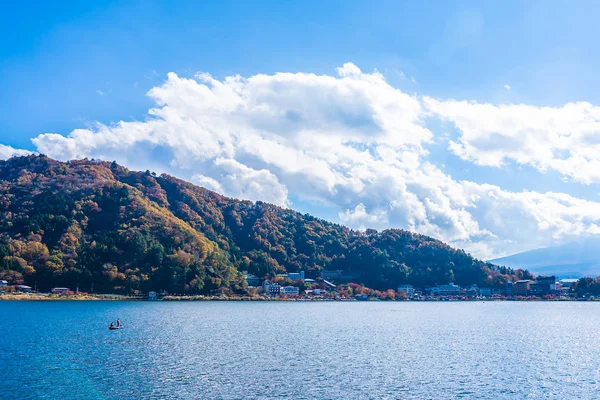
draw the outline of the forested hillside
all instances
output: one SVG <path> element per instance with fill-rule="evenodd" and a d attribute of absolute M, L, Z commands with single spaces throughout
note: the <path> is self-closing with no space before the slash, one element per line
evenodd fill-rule
<path fill-rule="evenodd" d="M 499 286 L 507 280 L 520 278 L 523 272 L 494 266 L 475 259 L 463 251 L 454 249 L 435 239 L 401 230 L 357 232 L 340 225 L 265 203 L 235 200 L 167 175 L 131 171 L 114 163 L 84 160 L 65 163 L 42 156 L 26 156 L 0 162 L 0 276 L 13 282 L 23 281 L 45 290 L 54 285 L 73 287 L 78 284 L 80 290 L 97 292 L 166 290 L 173 292 L 206 293 L 214 289 L 244 292 L 246 283 L 239 271 L 246 270 L 264 278 L 283 272 L 306 271 L 307 276 L 316 277 L 321 269 L 337 269 L 362 276 L 356 280 L 375 289 L 395 288 L 400 282 L 421 286 L 451 282 L 464 285 L 473 283 L 489 286 Z"/>

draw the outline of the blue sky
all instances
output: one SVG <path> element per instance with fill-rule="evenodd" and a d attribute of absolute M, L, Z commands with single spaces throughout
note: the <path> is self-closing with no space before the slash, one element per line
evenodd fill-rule
<path fill-rule="evenodd" d="M 600 6 L 597 2 L 537 1 L 376 1 L 288 1 L 168 2 L 134 1 L 32 2 L 3 5 L 0 48 L 0 143 L 15 149 L 42 150 L 60 159 L 76 156 L 108 156 L 137 167 L 172 173 L 236 197 L 261 198 L 361 228 L 367 226 L 408 228 L 437 236 L 483 257 L 502 255 L 597 232 L 599 191 L 595 157 L 585 152 L 585 146 L 597 133 L 586 118 L 597 115 L 581 103 L 600 104 L 597 51 L 600 34 L 596 19 Z M 403 177 L 396 192 L 369 195 L 368 189 L 386 169 L 359 176 L 367 167 L 356 152 L 353 161 L 342 147 L 334 160 L 301 147 L 298 137 L 276 136 L 278 120 L 246 115 L 238 125 L 223 126 L 223 114 L 207 123 L 199 113 L 211 111 L 187 107 L 185 102 L 213 100 L 185 95 L 198 87 L 179 87 L 171 94 L 167 74 L 173 71 L 178 79 L 195 77 L 197 72 L 208 73 L 219 83 L 236 74 L 246 79 L 263 75 L 275 86 L 277 73 L 295 73 L 294 89 L 326 100 L 325 107 L 338 100 L 343 116 L 378 107 L 368 87 L 351 87 L 356 98 L 369 98 L 365 103 L 347 103 L 345 98 L 310 87 L 302 73 L 337 79 L 341 89 L 345 81 L 337 69 L 348 62 L 360 69 L 364 83 L 378 70 L 389 87 L 418 100 L 424 110 L 397 133 L 387 126 L 386 135 L 417 135 L 415 125 L 431 131 L 417 143 L 341 136 L 336 145 L 359 141 L 379 161 L 381 145 L 418 154 L 418 164 L 408 164 L 407 152 L 397 156 L 406 168 L 424 173 Z M 50 144 L 45 136 L 34 145 L 31 139 L 50 132 L 67 138 L 73 130 L 84 128 L 97 133 L 97 122 L 109 127 L 115 122 L 147 121 L 149 108 L 166 105 L 210 132 L 220 129 L 254 134 L 329 164 L 332 177 L 317 195 L 296 182 L 309 178 L 301 165 L 286 169 L 257 150 L 224 147 L 211 158 L 196 152 L 187 163 L 172 140 L 155 141 L 144 138 L 133 141 L 127 155 L 105 149 L 101 143 L 88 148 L 76 140 Z M 534 238 L 525 242 L 493 218 L 492 212 L 508 221 L 521 221 Z M 480 204 L 490 192 L 485 184 L 499 188 L 507 206 Z M 317 128 L 304 124 L 325 139 L 332 125 L 325 122 Z M 419 186 L 418 179 L 437 182 L 443 193 Z M 267 89 L 247 86 L 242 97 L 253 98 Z M 526 137 L 527 151 L 516 151 L 506 143 L 526 144 L 513 136 Z M 292 102 L 285 93 L 278 92 L 271 106 Z M 579 139 L 571 141 L 570 125 L 581 122 Z M 112 135 L 134 136 L 131 126 Z M 493 110 L 471 107 L 469 103 L 488 104 Z M 305 101 L 289 107 L 307 112 Z M 189 148 L 193 131 L 180 140 Z M 146 95 L 153 88 L 164 88 L 158 96 Z M 418 201 L 398 201 L 398 196 L 416 197 Z M 571 196 L 567 201 L 547 192 Z M 282 192 L 264 192 L 277 185 Z M 555 115 L 562 115 L 560 121 L 547 122 Z M 269 135 L 257 131 L 268 125 Z M 441 102 L 433 106 L 425 98 Z M 460 144 L 450 151 L 451 141 Z M 413 107 L 406 98 L 402 106 Z M 239 185 L 243 176 L 250 183 Z M 549 209 L 543 216 L 536 209 Z M 380 129 L 382 116 L 375 118 Z M 497 144 L 489 138 L 498 134 Z M 444 182 L 434 180 L 444 174 Z"/>

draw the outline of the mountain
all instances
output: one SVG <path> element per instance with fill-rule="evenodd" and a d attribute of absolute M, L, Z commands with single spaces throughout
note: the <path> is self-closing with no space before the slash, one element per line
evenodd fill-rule
<path fill-rule="evenodd" d="M 527 269 L 535 274 L 554 275 L 567 278 L 576 278 L 584 276 L 595 276 L 600 275 L 600 255 L 598 251 L 600 248 L 600 237 L 589 237 L 561 245 L 528 251 L 510 256 L 491 260 L 494 264 L 503 265 L 512 268 L 520 268 Z"/>
<path fill-rule="evenodd" d="M 375 289 L 395 288 L 398 283 L 411 283 L 421 287 L 438 283 L 476 284 L 488 286 L 501 286 L 505 280 L 522 277 L 524 272 L 494 266 L 475 259 L 468 254 L 429 237 L 397 229 L 360 232 L 304 214 L 261 202 L 242 201 L 226 197 L 168 175 L 131 171 L 113 162 L 82 160 L 63 163 L 42 155 L 11 158 L 0 163 L 0 276 L 15 282 L 23 281 L 45 290 L 52 286 L 79 287 L 82 291 L 111 292 L 165 290 L 172 292 L 206 293 L 215 290 L 242 292 L 247 288 L 241 272 L 246 270 L 261 277 L 273 277 L 277 273 L 306 271 L 307 277 L 316 277 L 322 269 L 341 270 L 359 277 L 357 281 Z"/>

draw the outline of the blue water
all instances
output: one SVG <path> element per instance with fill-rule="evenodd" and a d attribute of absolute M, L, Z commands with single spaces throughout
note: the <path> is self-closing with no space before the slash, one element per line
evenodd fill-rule
<path fill-rule="evenodd" d="M 0 302 L 0 397 L 19 399 L 311 399 L 445 399 L 466 398 L 489 399 L 600 399 L 600 303 L 519 303 L 515 302 L 431 303 L 357 302 L 353 303 L 165 302 L 25 302 Z M 108 324 L 120 317 L 126 327 L 119 331 L 108 331 Z"/>

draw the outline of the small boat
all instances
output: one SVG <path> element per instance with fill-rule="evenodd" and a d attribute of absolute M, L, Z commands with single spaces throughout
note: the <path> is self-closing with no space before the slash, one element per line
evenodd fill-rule
<path fill-rule="evenodd" d="M 122 328 L 123 327 L 111 326 L 110 325 L 109 330 L 118 330 Z"/>

